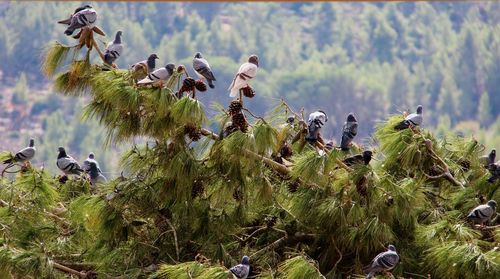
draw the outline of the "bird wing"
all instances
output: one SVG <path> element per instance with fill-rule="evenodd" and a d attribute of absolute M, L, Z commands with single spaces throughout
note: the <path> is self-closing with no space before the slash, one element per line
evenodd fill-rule
<path fill-rule="evenodd" d="M 23 162 L 23 161 L 27 161 L 33 158 L 35 154 L 35 148 L 33 147 L 27 147 L 19 151 L 15 154 L 15 160 Z"/>
<path fill-rule="evenodd" d="M 195 70 L 197 72 L 208 80 L 212 80 L 214 81 L 216 80 L 210 66 L 206 60 L 202 58 L 197 58 L 193 59 L 193 67 Z"/>
<path fill-rule="evenodd" d="M 167 69 L 163 67 L 163 68 L 158 69 L 147 75 L 145 78 L 138 82 L 138 84 L 146 84 L 156 82 L 154 81 L 164 80 L 169 77 L 169 75 Z"/>
<path fill-rule="evenodd" d="M 409 115 L 404 119 L 410 122 L 412 124 L 416 126 L 421 125 L 422 121 L 422 115 L 416 114 L 417 113 L 413 113 Z"/>
<path fill-rule="evenodd" d="M 233 274 L 238 278 L 245 278 L 247 277 L 249 272 L 249 268 L 247 265 L 239 264 L 230 269 L 231 273 Z"/>
<path fill-rule="evenodd" d="M 83 170 L 81 168 L 77 161 L 70 156 L 66 156 L 68 157 L 63 157 L 58 159 L 57 161 L 57 165 L 59 169 L 60 169 L 64 172 L 81 171 Z"/>
<path fill-rule="evenodd" d="M 379 254 L 374 260 L 374 262 L 372 266 L 376 264 L 376 265 L 388 270 L 389 270 L 395 267 L 399 260 L 399 256 L 396 252 L 392 251 L 387 251 Z"/>
<path fill-rule="evenodd" d="M 484 220 L 485 219 L 489 219 L 493 214 L 493 210 L 490 206 L 486 205 L 479 205 L 472 210 L 468 216 L 468 218 Z"/>

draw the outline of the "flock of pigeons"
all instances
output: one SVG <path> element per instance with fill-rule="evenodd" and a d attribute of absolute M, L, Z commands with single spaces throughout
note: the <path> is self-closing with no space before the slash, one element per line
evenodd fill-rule
<path fill-rule="evenodd" d="M 72 157 L 68 155 L 63 147 L 59 147 L 56 165 L 66 175 L 76 175 L 87 174 L 93 187 L 99 182 L 106 182 L 106 178 L 101 171 L 93 153 L 89 154 L 87 159 L 83 163 L 83 167 Z M 146 76 L 137 82 L 138 85 L 161 83 L 169 79 L 175 70 L 175 65 L 170 63 L 160 69 L 155 69 L 155 61 L 159 57 L 155 54 L 151 54 L 146 60 L 138 62 L 129 67 L 133 70 L 146 70 Z M 69 36 L 73 34 L 75 30 L 93 26 L 97 19 L 97 13 L 89 4 L 76 9 L 70 18 L 57 22 L 68 26 L 64 33 Z M 242 88 L 248 86 L 248 81 L 255 77 L 259 63 L 258 55 L 251 55 L 246 63 L 242 64 L 228 89 L 231 97 L 236 97 Z M 377 255 L 363 271 L 368 274 L 366 278 L 372 278 L 376 273 L 389 271 L 395 267 L 399 261 L 399 256 L 394 245 L 389 245 L 387 250 Z M 321 143 L 328 149 L 333 149 L 333 142 L 324 143 L 320 133 L 321 128 L 328 120 L 327 114 L 323 111 L 319 110 L 309 114 L 306 141 L 312 144 Z M 216 79 L 208 62 L 198 51 L 193 57 L 193 68 L 200 79 L 206 79 L 211 89 L 215 87 L 213 83 Z M 467 217 L 475 223 L 483 224 L 491 219 L 495 212 L 497 204 L 493 199 L 486 204 L 480 205 L 473 209 Z M 344 151 L 348 151 L 354 138 L 357 134 L 358 124 L 354 114 L 350 113 L 343 127 L 340 148 Z M 119 58 L 123 51 L 122 32 L 118 31 L 115 36 L 114 40 L 107 45 L 104 56 L 105 65 L 116 67 L 113 63 Z M 27 164 L 35 155 L 34 139 L 30 139 L 29 146 L 16 153 L 11 159 L 5 160 L 4 164 L 11 166 L 18 163 Z M 422 111 L 422 106 L 418 106 L 416 112 L 409 115 L 394 127 L 395 130 L 401 130 L 411 127 L 421 125 L 423 120 Z M 500 162 L 494 162 L 497 151 L 493 150 L 490 154 L 481 159 L 493 175 L 488 181 L 492 183 L 500 177 Z M 250 260 L 248 256 L 243 256 L 240 264 L 232 267 L 230 271 L 235 278 L 247 278 L 250 271 Z M 373 153 L 367 150 L 362 153 L 345 159 L 344 163 L 349 166 L 360 163 L 369 164 Z"/>

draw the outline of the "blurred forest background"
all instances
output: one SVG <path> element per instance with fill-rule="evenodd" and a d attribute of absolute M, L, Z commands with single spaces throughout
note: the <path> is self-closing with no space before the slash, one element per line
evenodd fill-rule
<path fill-rule="evenodd" d="M 230 99 L 226 90 L 238 67 L 252 53 L 260 56 L 260 71 L 252 83 L 258 95 L 245 103 L 252 111 L 262 114 L 279 102 L 282 97 L 296 109 L 304 106 L 306 114 L 321 108 L 330 115 L 322 134 L 338 141 L 346 114 L 354 111 L 360 123 L 359 141 L 366 145 L 373 144 L 370 137 L 375 123 L 390 114 L 408 110 L 413 112 L 418 104 L 424 105 L 424 127 L 431 128 L 439 135 L 453 130 L 466 136 L 472 135 L 489 148 L 500 142 L 500 3 L 475 1 L 467 3 L 436 2 L 398 3 L 159 3 L 89 2 L 98 12 L 98 24 L 108 35 L 100 38 L 105 43 L 119 30 L 123 30 L 124 54 L 116 61 L 120 69 L 144 59 L 151 53 L 157 53 L 160 58 L 158 67 L 168 63 L 185 64 L 192 72 L 191 63 L 194 52 L 201 51 L 212 66 L 217 79 L 216 88 L 202 94 L 201 99 L 210 114 L 210 104 L 215 101 L 227 105 Z M 76 98 L 63 98 L 55 94 L 40 71 L 42 54 L 47 45 L 56 40 L 71 45 L 75 42 L 63 34 L 65 27 L 55 22 L 67 17 L 81 2 L 49 2 L 45 3 L 13 1 L 0 3 L 0 141 L 3 148 L 15 151 L 27 145 L 28 137 L 34 137 L 39 147 L 35 165 L 44 165 L 54 173 L 58 146 L 65 146 L 71 155 L 82 161 L 90 151 L 95 151 L 98 160 L 108 162 L 103 168 L 105 172 L 114 172 L 117 146 L 103 147 L 104 132 L 96 122 L 81 120 L 81 109 L 86 103 Z"/>

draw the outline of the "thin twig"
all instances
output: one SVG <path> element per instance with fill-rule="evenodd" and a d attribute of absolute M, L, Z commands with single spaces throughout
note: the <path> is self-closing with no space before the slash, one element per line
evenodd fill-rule
<path fill-rule="evenodd" d="M 170 221 L 169 219 L 162 215 L 160 215 L 167 223 L 170 227 L 171 227 L 174 238 L 174 242 L 176 250 L 177 261 L 179 261 L 180 257 L 180 255 L 178 241 L 175 227 L 173 225 Z"/>
<path fill-rule="evenodd" d="M 55 268 L 61 271 L 75 275 L 81 278 L 86 278 L 86 275 L 88 275 L 84 272 L 80 272 L 76 270 L 75 270 L 63 265 L 56 262 L 53 262 L 52 264 L 54 268 Z"/>
<path fill-rule="evenodd" d="M 242 110 L 245 110 L 247 112 L 253 117 L 257 119 L 258 119 L 262 120 L 266 125 L 267 123 L 264 118 L 254 115 L 249 109 L 243 107 Z"/>

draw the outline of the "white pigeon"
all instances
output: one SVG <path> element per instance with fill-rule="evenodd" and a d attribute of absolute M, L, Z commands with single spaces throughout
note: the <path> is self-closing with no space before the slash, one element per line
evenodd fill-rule
<path fill-rule="evenodd" d="M 411 126 L 419 126 L 421 125 L 423 121 L 422 111 L 422 107 L 423 106 L 419 105 L 416 112 L 409 115 L 402 121 L 395 126 L 396 131 L 397 130 L 403 130 Z"/>
<path fill-rule="evenodd" d="M 259 63 L 258 55 L 251 55 L 246 63 L 242 64 L 239 69 L 232 82 L 228 89 L 230 92 L 230 97 L 236 97 L 242 88 L 246 87 L 248 85 L 248 81 L 256 76 L 257 71 Z"/>
<path fill-rule="evenodd" d="M 116 34 L 114 41 L 108 43 L 107 48 L 106 46 L 104 57 L 105 63 L 111 66 L 118 57 L 122 54 L 123 50 L 123 45 L 121 41 L 122 31 L 118 31 Z"/>
<path fill-rule="evenodd" d="M 243 256 L 241 263 L 237 265 L 230 268 L 230 271 L 235 279 L 246 279 L 248 276 L 250 271 L 249 258 L 248 256 Z"/>
<path fill-rule="evenodd" d="M 399 261 L 399 256 L 396 251 L 395 245 L 389 245 L 387 251 L 378 254 L 372 261 L 368 267 L 364 268 L 364 272 L 368 274 L 365 279 L 370 279 L 374 277 L 376 273 L 384 271 L 388 271 L 392 269 L 396 266 Z"/>
<path fill-rule="evenodd" d="M 167 64 L 166 66 L 158 69 L 147 75 L 144 79 L 140 80 L 137 84 L 149 84 L 163 81 L 168 80 L 173 73 L 175 68 L 175 64 Z"/>
<path fill-rule="evenodd" d="M 64 148 L 63 147 L 59 147 L 58 151 L 59 151 L 56 164 L 59 169 L 66 175 L 74 174 L 75 175 L 80 175 L 83 171 L 82 169 L 76 160 L 70 156 L 66 154 L 66 152 Z"/>
<path fill-rule="evenodd" d="M 306 140 L 312 144 L 314 144 L 318 139 L 321 128 L 328 119 L 327 114 L 323 111 L 319 110 L 314 112 L 309 115 L 308 124 L 307 134 L 305 138 Z"/>
<path fill-rule="evenodd" d="M 30 139 L 29 146 L 24 148 L 16 153 L 13 158 L 8 159 L 2 162 L 5 164 L 21 163 L 25 163 L 29 161 L 34 157 L 36 150 L 35 146 L 34 145 L 34 139 Z"/>
<path fill-rule="evenodd" d="M 484 222 L 485 222 L 489 221 L 495 213 L 497 205 L 496 201 L 492 200 L 490 200 L 486 204 L 480 205 L 476 207 L 471 211 L 467 217 L 470 220 L 474 223 L 480 223 L 482 226 Z"/>

